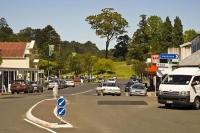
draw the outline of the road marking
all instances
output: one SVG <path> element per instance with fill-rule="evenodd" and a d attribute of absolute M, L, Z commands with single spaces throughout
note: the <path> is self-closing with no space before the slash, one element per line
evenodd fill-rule
<path fill-rule="evenodd" d="M 73 94 L 71 95 L 76 95 L 86 93 L 92 91 L 92 89 L 90 90 L 78 93 Z"/>
<path fill-rule="evenodd" d="M 52 133 L 58 133 L 48 128 L 42 126 L 31 121 L 25 118 L 24 119 L 24 120 L 36 126 L 44 129 Z"/>
<path fill-rule="evenodd" d="M 127 97 L 129 95 L 127 91 L 126 94 Z"/>

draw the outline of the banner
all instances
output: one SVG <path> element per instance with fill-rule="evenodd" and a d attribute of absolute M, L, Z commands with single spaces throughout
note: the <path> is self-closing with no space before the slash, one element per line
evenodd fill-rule
<path fill-rule="evenodd" d="M 51 56 L 54 52 L 54 45 L 49 45 L 49 56 Z"/>

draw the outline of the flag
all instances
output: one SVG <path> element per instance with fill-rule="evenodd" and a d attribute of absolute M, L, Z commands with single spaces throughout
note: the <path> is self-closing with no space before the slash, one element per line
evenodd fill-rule
<path fill-rule="evenodd" d="M 54 45 L 49 45 L 49 56 L 51 56 L 54 52 Z"/>

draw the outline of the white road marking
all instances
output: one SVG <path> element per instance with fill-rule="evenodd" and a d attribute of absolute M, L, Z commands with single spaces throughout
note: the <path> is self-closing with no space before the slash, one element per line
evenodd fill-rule
<path fill-rule="evenodd" d="M 31 121 L 25 118 L 24 120 L 36 126 L 44 129 L 52 133 L 58 133 L 48 128 L 42 126 Z"/>
<path fill-rule="evenodd" d="M 86 93 L 92 91 L 92 89 L 90 90 L 78 93 L 73 94 L 71 95 L 76 95 Z"/>
<path fill-rule="evenodd" d="M 127 91 L 126 94 L 127 97 L 129 95 Z"/>

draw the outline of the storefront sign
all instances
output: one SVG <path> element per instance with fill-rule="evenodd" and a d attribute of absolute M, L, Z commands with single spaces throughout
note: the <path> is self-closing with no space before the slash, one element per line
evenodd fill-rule
<path fill-rule="evenodd" d="M 151 55 L 151 63 L 160 63 L 160 59 L 159 55 Z"/>

